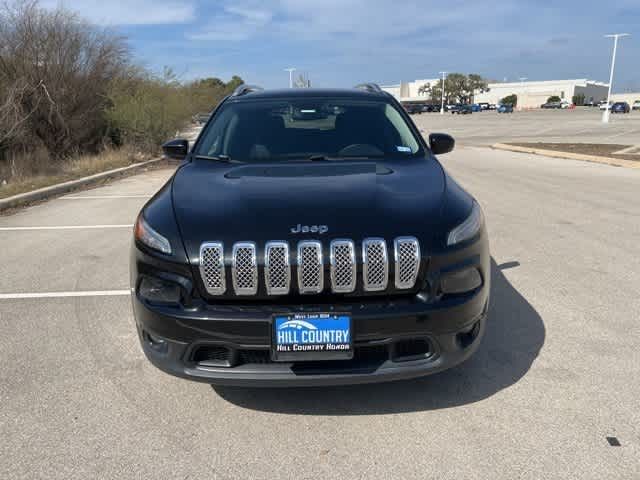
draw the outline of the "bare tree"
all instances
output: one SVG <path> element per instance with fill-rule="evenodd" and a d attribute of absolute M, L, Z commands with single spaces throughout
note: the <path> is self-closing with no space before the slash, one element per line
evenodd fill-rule
<path fill-rule="evenodd" d="M 101 138 L 100 131 L 105 128 L 103 112 L 106 104 L 109 84 L 127 66 L 129 55 L 123 39 L 109 32 L 92 26 L 65 9 L 47 10 L 41 8 L 35 0 L 20 0 L 0 7 L 0 144 L 10 138 L 14 140 L 20 129 L 39 141 L 47 150 L 53 159 L 61 159 L 79 150 L 89 150 L 97 147 Z"/>

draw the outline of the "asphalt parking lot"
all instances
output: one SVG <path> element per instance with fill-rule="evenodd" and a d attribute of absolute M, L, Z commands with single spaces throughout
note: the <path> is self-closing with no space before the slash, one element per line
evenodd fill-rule
<path fill-rule="evenodd" d="M 636 145 L 640 143 L 640 111 L 635 111 L 628 114 L 613 114 L 609 124 L 601 124 L 602 111 L 597 108 L 579 107 L 573 110 L 546 110 L 516 111 L 512 114 L 499 114 L 494 111 L 477 112 L 470 115 L 459 115 L 432 113 L 424 113 L 412 116 L 415 123 L 425 132 L 442 131 L 452 134 L 459 143 L 466 145 L 484 146 L 499 142 L 561 142 L 606 143 Z"/>
<path fill-rule="evenodd" d="M 458 133 L 463 147 L 440 160 L 483 204 L 489 228 L 493 259 L 492 300 L 487 334 L 477 354 L 461 367 L 424 379 L 388 384 L 318 389 L 258 390 L 215 388 L 170 377 L 149 365 L 138 346 L 128 291 L 128 260 L 132 222 L 143 203 L 172 174 L 170 169 L 152 171 L 0 217 L 0 359 L 0 478 L 218 478 L 377 478 L 640 479 L 640 351 L 637 346 L 640 328 L 640 171 L 480 148 L 474 145 L 493 141 L 490 124 L 472 127 L 486 113 L 464 117 L 423 114 L 417 121 L 423 128 Z M 640 144 L 640 114 L 615 120 L 611 126 L 586 126 L 605 138 L 623 130 Z M 543 135 L 548 125 L 524 120 L 526 113 L 493 117 L 495 122 L 508 122 L 513 135 Z M 588 134 L 574 126 L 573 132 L 553 131 L 564 139 Z M 576 112 L 533 112 L 537 115 L 571 115 Z"/>

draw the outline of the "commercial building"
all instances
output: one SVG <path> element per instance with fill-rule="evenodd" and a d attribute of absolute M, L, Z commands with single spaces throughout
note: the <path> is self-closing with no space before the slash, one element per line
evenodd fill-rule
<path fill-rule="evenodd" d="M 474 102 L 499 103 L 502 98 L 513 94 L 517 95 L 517 103 L 519 108 L 535 108 L 546 102 L 549 97 L 556 96 L 571 103 L 574 95 L 584 95 L 585 102 L 598 102 L 606 99 L 608 90 L 608 84 L 584 79 L 572 79 L 568 80 L 534 81 L 500 83 L 489 83 L 489 92 L 479 93 L 475 96 Z"/>
<path fill-rule="evenodd" d="M 489 83 L 489 92 L 477 93 L 474 98 L 476 103 L 485 102 L 495 104 L 499 103 L 502 98 L 514 94 L 518 96 L 518 108 L 535 108 L 546 102 L 549 97 L 556 96 L 571 102 L 574 95 L 584 94 L 585 102 L 598 102 L 607 99 L 608 84 L 586 79 L 570 79 L 568 80 L 532 81 L 517 82 Z M 441 79 L 423 79 L 410 82 L 403 82 L 393 85 L 387 85 L 380 87 L 395 96 L 399 101 L 421 101 L 428 100 L 429 94 L 420 89 L 427 84 L 433 85 L 440 83 Z"/>
<path fill-rule="evenodd" d="M 619 93 L 611 95 L 611 102 L 626 102 L 630 104 L 628 105 L 633 105 L 635 101 L 640 101 L 640 92 L 631 93 L 627 92 L 628 93 Z"/>
<path fill-rule="evenodd" d="M 397 100 L 406 102 L 413 101 L 424 101 L 429 99 L 429 94 L 420 89 L 428 84 L 433 85 L 441 82 L 441 79 L 421 79 L 410 82 L 402 82 L 398 84 L 380 86 L 383 90 L 393 95 Z"/>

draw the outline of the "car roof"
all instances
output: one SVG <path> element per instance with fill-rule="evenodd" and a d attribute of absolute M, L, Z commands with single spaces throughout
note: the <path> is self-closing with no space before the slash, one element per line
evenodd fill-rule
<path fill-rule="evenodd" d="M 290 88 L 288 89 L 259 90 L 246 93 L 241 95 L 228 97 L 228 101 L 237 102 L 249 102 L 254 100 L 273 99 L 288 99 L 311 98 L 341 98 L 364 99 L 387 99 L 391 96 L 383 91 L 375 91 L 353 88 L 349 89 L 343 88 Z"/>

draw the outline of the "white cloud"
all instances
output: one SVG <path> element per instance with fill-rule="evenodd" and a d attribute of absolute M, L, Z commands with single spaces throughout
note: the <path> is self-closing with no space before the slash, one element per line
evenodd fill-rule
<path fill-rule="evenodd" d="M 186 0 L 62 0 L 43 0 L 42 5 L 47 8 L 54 8 L 62 6 L 76 12 L 82 17 L 92 22 L 104 25 L 140 25 L 185 23 L 192 21 L 195 17 L 195 10 L 193 2 Z"/>
<path fill-rule="evenodd" d="M 516 0 L 501 0 L 497 11 L 487 12 L 487 6 L 473 1 L 450 0 L 444 9 L 440 0 L 426 0 L 401 2 L 362 0 L 224 0 L 218 11 L 212 11 L 208 19 L 206 8 L 201 8 L 198 14 L 207 19 L 207 24 L 187 37 L 198 40 L 235 41 L 253 39 L 266 32 L 273 37 L 279 36 L 294 41 L 323 41 L 333 43 L 338 35 L 348 36 L 352 45 L 359 44 L 366 48 L 371 42 L 382 43 L 395 38 L 417 34 L 428 29 L 455 28 L 460 25 L 474 24 L 475 19 L 490 20 L 492 25 L 499 24 L 501 18 L 516 12 Z"/>
<path fill-rule="evenodd" d="M 221 11 L 210 18 L 206 27 L 197 32 L 188 34 L 187 37 L 193 40 L 241 41 L 251 38 L 260 32 L 261 29 L 272 21 L 273 16 L 273 12 L 250 4 L 232 4 L 224 7 Z"/>
<path fill-rule="evenodd" d="M 240 17 L 243 21 L 259 25 L 263 25 L 271 21 L 273 14 L 269 11 L 235 5 L 231 5 L 224 8 L 225 12 Z"/>

